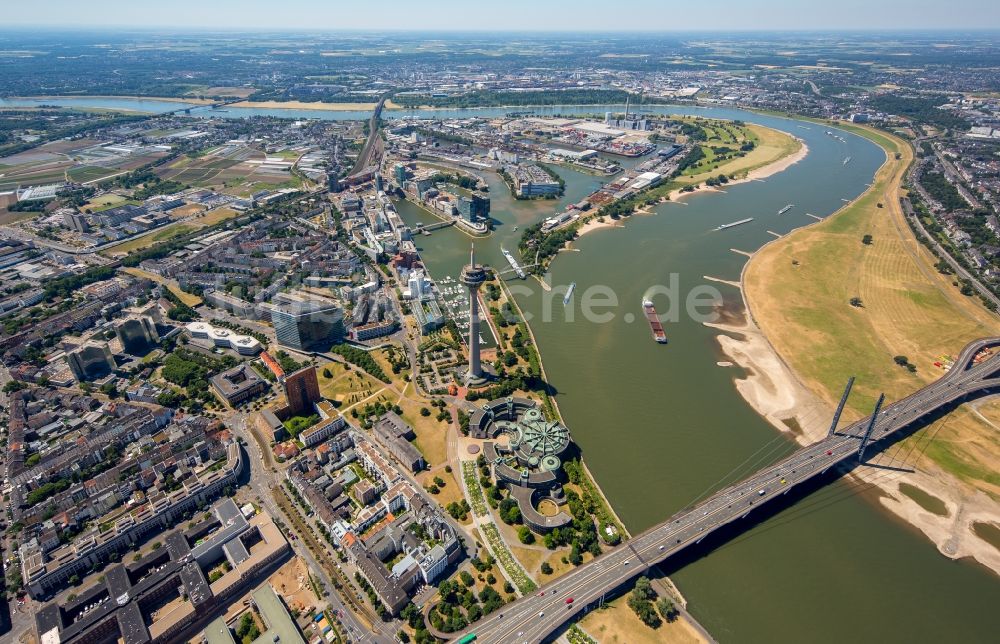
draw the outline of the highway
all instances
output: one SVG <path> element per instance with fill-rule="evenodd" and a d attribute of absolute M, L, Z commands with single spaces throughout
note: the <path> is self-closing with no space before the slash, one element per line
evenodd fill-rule
<path fill-rule="evenodd" d="M 973 360 L 982 350 L 1000 345 L 1000 338 L 987 338 L 971 343 L 964 348 L 952 368 L 940 379 L 905 398 L 884 406 L 874 419 L 870 415 L 758 472 L 740 482 L 723 489 L 699 504 L 685 509 L 613 550 L 579 567 L 540 589 L 537 593 L 517 600 L 456 635 L 456 640 L 469 633 L 477 634 L 477 642 L 533 643 L 547 641 L 568 621 L 576 619 L 603 600 L 605 595 L 619 589 L 635 577 L 703 539 L 712 532 L 746 517 L 751 511 L 788 492 L 796 486 L 839 466 L 846 472 L 861 463 L 858 452 L 871 423 L 871 435 L 866 454 L 875 453 L 885 446 L 878 443 L 970 395 L 1000 388 L 1000 354 L 995 354 L 974 366 Z"/>

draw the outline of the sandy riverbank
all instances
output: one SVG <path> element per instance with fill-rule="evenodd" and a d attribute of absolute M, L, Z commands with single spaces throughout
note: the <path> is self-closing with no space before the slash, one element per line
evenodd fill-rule
<path fill-rule="evenodd" d="M 1000 551 L 972 533 L 973 524 L 979 522 L 1000 524 L 1000 509 L 995 501 L 980 491 L 972 490 L 932 464 L 920 463 L 921 471 L 878 470 L 871 468 L 859 468 L 847 476 L 859 486 L 878 488 L 879 503 L 901 519 L 923 532 L 945 556 L 955 559 L 969 556 L 1000 575 Z M 746 376 L 735 381 L 736 389 L 752 407 L 780 431 L 790 433 L 799 444 L 807 445 L 826 436 L 833 413 L 831 406 L 805 385 L 803 380 L 791 369 L 754 321 L 753 304 L 746 296 L 745 278 L 752 259 L 744 267 L 740 279 L 745 313 L 742 319 L 707 325 L 724 332 L 717 339 L 726 357 L 747 371 Z M 910 485 L 939 500 L 946 508 L 944 514 L 930 512 L 901 490 L 901 485 Z M 765 245 L 782 243 L 786 236 Z M 850 205 L 846 205 L 832 216 L 836 216 Z M 822 223 L 818 221 L 804 228 Z"/>
<path fill-rule="evenodd" d="M 719 187 L 708 186 L 702 183 L 692 190 L 684 191 L 683 186 L 672 191 L 668 195 L 661 203 L 672 201 L 682 203 L 686 197 L 701 193 L 722 191 L 732 186 L 751 181 L 762 180 L 786 170 L 808 156 L 809 148 L 800 138 L 788 134 L 800 144 L 796 151 L 758 168 L 751 170 L 743 177 L 730 180 L 725 186 Z M 577 238 L 595 230 L 606 228 L 617 228 L 624 227 L 624 223 L 627 219 L 614 220 L 607 218 L 600 222 L 596 216 L 588 219 L 582 224 L 578 231 Z M 635 211 L 632 216 L 641 215 L 656 214 L 651 206 L 644 206 Z"/>
<path fill-rule="evenodd" d="M 881 493 L 879 502 L 896 516 L 922 531 L 944 556 L 954 559 L 971 557 L 1000 575 L 1000 551 L 972 533 L 974 523 L 980 522 L 1000 524 L 1000 514 L 994 501 L 982 492 L 969 490 L 953 482 L 951 477 L 941 472 L 872 470 L 863 468 L 849 474 L 849 479 L 861 486 L 878 488 Z M 734 363 L 746 371 L 745 377 L 735 380 L 736 388 L 750 406 L 779 430 L 789 434 L 803 446 L 825 437 L 834 410 L 805 386 L 780 356 L 749 316 L 741 323 L 734 322 L 705 324 L 723 332 L 717 338 L 724 354 Z M 913 486 L 945 503 L 946 515 L 932 513 L 899 489 L 904 483 Z"/>
<path fill-rule="evenodd" d="M 797 137 L 792 136 L 800 145 L 796 151 L 786 156 L 758 168 L 750 170 L 745 176 L 730 180 L 726 185 L 717 187 L 708 186 L 703 183 L 691 190 L 684 191 L 682 187 L 669 193 L 668 200 L 677 201 L 689 196 L 704 192 L 713 192 L 727 189 L 732 186 L 753 181 L 763 180 L 786 170 L 808 156 L 809 149 L 805 142 Z"/>
<path fill-rule="evenodd" d="M 339 103 L 295 101 L 242 101 L 228 105 L 229 107 L 242 108 L 287 109 L 329 111 L 372 111 L 376 106 L 376 102 L 358 103 Z M 401 109 L 400 106 L 389 100 L 383 105 L 386 110 Z"/>

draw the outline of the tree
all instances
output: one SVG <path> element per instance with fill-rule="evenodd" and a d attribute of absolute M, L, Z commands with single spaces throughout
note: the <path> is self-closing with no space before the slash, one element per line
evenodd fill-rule
<path fill-rule="evenodd" d="M 446 486 L 445 481 L 440 477 L 439 476 L 435 476 L 433 480 L 434 483 L 437 487 L 442 488 Z"/>
<path fill-rule="evenodd" d="M 679 613 L 673 601 L 667 597 L 660 597 L 656 603 L 656 607 L 660 614 L 667 622 L 671 622 L 675 620 Z"/>
<path fill-rule="evenodd" d="M 474 578 L 466 569 L 460 572 L 459 578 L 466 587 L 472 587 L 474 583 Z"/>
<path fill-rule="evenodd" d="M 324 368 L 322 372 L 323 377 L 327 379 L 330 379 L 334 376 L 329 368 Z"/>
<path fill-rule="evenodd" d="M 518 531 L 518 538 L 522 544 L 530 544 L 534 543 L 535 539 L 534 535 L 531 531 L 527 526 L 521 526 Z"/>
<path fill-rule="evenodd" d="M 862 239 L 862 243 L 865 245 L 871 245 L 873 241 L 873 237 L 869 234 L 865 234 Z"/>
<path fill-rule="evenodd" d="M 653 628 L 657 628 L 662 622 L 659 616 L 654 609 L 652 602 L 647 599 L 642 599 L 633 592 L 630 595 L 627 604 L 645 624 Z"/>
<path fill-rule="evenodd" d="M 863 308 L 863 303 L 860 297 L 855 296 L 851 298 L 849 302 L 852 307 Z"/>
<path fill-rule="evenodd" d="M 636 581 L 632 594 L 644 600 L 651 600 L 656 596 L 656 592 L 652 588 L 650 580 L 646 576 L 641 576 Z"/>
<path fill-rule="evenodd" d="M 908 357 L 901 355 L 896 355 L 893 359 L 896 364 L 900 366 L 906 366 L 909 362 Z"/>
<path fill-rule="evenodd" d="M 431 414 L 430 410 L 429 410 L 425 407 L 421 407 L 419 414 L 424 417 L 429 417 Z"/>
<path fill-rule="evenodd" d="M 548 562 L 542 562 L 540 569 L 541 573 L 545 575 L 550 575 L 554 572 L 551 566 Z"/>

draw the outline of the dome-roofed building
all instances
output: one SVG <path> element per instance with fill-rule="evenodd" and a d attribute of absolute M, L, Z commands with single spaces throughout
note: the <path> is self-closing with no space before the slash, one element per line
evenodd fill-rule
<path fill-rule="evenodd" d="M 484 443 L 483 452 L 494 473 L 494 477 L 507 483 L 527 525 L 536 531 L 545 532 L 568 524 L 572 518 L 562 510 L 554 516 L 544 516 L 534 506 L 545 497 L 560 505 L 565 503 L 561 482 L 562 466 L 561 456 L 569 447 L 571 440 L 569 430 L 559 422 L 547 420 L 534 401 L 523 398 L 509 398 L 489 402 L 470 416 L 470 437 L 497 440 Z"/>

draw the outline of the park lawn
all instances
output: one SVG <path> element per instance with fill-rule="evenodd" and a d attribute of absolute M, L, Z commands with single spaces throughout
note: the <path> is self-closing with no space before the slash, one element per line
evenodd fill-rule
<path fill-rule="evenodd" d="M 318 367 L 318 377 L 321 395 L 328 399 L 345 407 L 349 406 L 373 394 L 382 388 L 384 384 L 376 381 L 359 370 L 352 368 L 348 371 L 341 363 L 327 363 Z M 324 375 L 325 369 L 329 369 L 333 377 L 328 379 Z"/>
<path fill-rule="evenodd" d="M 445 486 L 440 488 L 438 495 L 432 495 L 435 500 L 440 506 L 444 507 L 453 502 L 460 502 L 464 497 L 461 486 L 457 481 L 452 473 L 445 472 L 443 466 L 439 469 L 431 470 L 427 470 L 417 475 L 416 479 L 425 489 L 432 485 L 434 477 L 439 477 L 445 481 Z M 471 522 L 472 513 L 470 512 L 466 522 L 467 523 Z"/>
<path fill-rule="evenodd" d="M 541 584 L 555 575 L 543 575 L 539 572 L 539 568 L 542 562 L 546 560 L 548 556 L 548 551 L 544 549 L 540 550 L 521 546 L 516 535 L 517 529 L 498 523 L 497 526 L 503 528 L 501 532 L 504 538 L 507 542 L 512 553 L 522 566 L 537 583 Z M 536 536 L 536 544 L 540 543 L 540 539 Z"/>
<path fill-rule="evenodd" d="M 589 634 L 603 644 L 693 644 L 705 641 L 684 619 L 679 618 L 669 623 L 665 621 L 656 629 L 646 626 L 627 605 L 627 595 L 608 603 L 604 607 L 588 613 L 580 623 L 581 627 Z"/>
<path fill-rule="evenodd" d="M 563 562 L 562 558 L 568 555 L 571 551 L 571 547 L 562 547 L 550 552 L 546 560 L 553 570 L 552 574 L 546 575 L 538 574 L 539 583 L 547 583 L 547 581 L 555 579 L 575 568 L 571 563 Z M 584 558 L 591 556 L 588 554 L 584 554 Z"/>
<path fill-rule="evenodd" d="M 129 201 L 124 196 L 114 193 L 106 193 L 91 200 L 83 206 L 83 210 L 89 210 L 93 213 L 100 212 L 123 204 Z"/>
<path fill-rule="evenodd" d="M 755 148 L 742 157 L 735 158 L 717 165 L 703 161 L 699 165 L 699 172 L 687 174 L 680 179 L 683 184 L 696 183 L 720 174 L 742 178 L 752 171 L 769 165 L 798 151 L 803 144 L 789 134 L 770 128 L 753 124 L 744 126 L 751 135 L 746 140 L 753 140 L 756 144 Z M 706 160 L 712 157 L 710 150 L 706 149 Z M 738 141 L 732 145 L 741 144 L 746 141 Z"/>
<path fill-rule="evenodd" d="M 440 421 L 436 420 L 437 409 L 431 407 L 429 403 L 413 401 L 405 398 L 398 403 L 403 411 L 402 417 L 413 429 L 416 435 L 415 444 L 431 467 L 444 464 L 448 461 L 447 446 L 447 436 L 451 421 Z M 432 412 L 430 416 L 420 416 L 420 407 L 426 407 Z"/>
<path fill-rule="evenodd" d="M 763 247 L 749 262 L 744 275 L 745 293 L 753 317 L 783 359 L 811 390 L 833 407 L 850 375 L 858 376 L 845 416 L 854 419 L 869 413 L 879 393 L 884 392 L 889 400 L 897 400 L 941 376 L 943 371 L 932 364 L 944 355 L 955 356 L 968 341 L 1000 333 L 1000 320 L 981 306 L 977 298 L 962 296 L 950 277 L 936 271 L 934 257 L 915 239 L 899 207 L 900 182 L 913 156 L 910 146 L 902 139 L 866 128 L 847 128 L 875 141 L 887 150 L 887 161 L 877 173 L 871 190 L 826 220 L 794 232 Z M 924 456 L 941 468 L 986 491 L 997 491 L 985 473 L 998 470 L 997 451 L 982 452 L 984 433 L 996 430 L 974 415 L 947 415 L 916 434 L 950 442 L 927 450 Z M 895 364 L 892 357 L 902 355 L 918 368 L 913 374 Z M 852 297 L 860 297 L 864 307 L 856 308 L 848 303 Z M 860 241 L 865 234 L 871 234 L 874 243 L 867 246 Z"/>
<path fill-rule="evenodd" d="M 175 280 L 165 278 L 154 273 L 148 272 L 136 267 L 126 267 L 119 270 L 134 276 L 148 279 L 165 286 L 181 300 L 181 302 L 191 307 L 195 307 L 201 305 L 203 301 L 199 296 L 183 291 Z"/>

